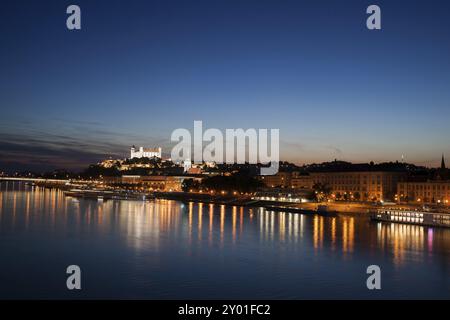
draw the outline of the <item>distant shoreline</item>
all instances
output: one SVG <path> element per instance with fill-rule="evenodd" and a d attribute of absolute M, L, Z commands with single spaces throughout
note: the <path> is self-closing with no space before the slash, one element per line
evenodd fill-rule
<path fill-rule="evenodd" d="M 296 203 L 253 199 L 249 196 L 236 196 L 204 193 L 182 192 L 145 192 L 127 191 L 125 190 L 116 192 L 106 191 L 101 191 L 93 189 L 83 189 L 78 191 L 79 194 L 71 196 L 89 198 L 100 198 L 106 200 L 110 199 L 121 200 L 139 200 L 162 199 L 209 204 L 233 206 L 240 206 L 254 208 L 264 208 L 271 211 L 297 213 L 312 214 L 320 213 L 325 214 L 327 213 L 345 215 L 369 215 L 369 212 L 380 208 L 401 207 L 407 209 L 420 209 L 421 206 L 404 204 L 389 205 L 383 206 L 372 203 L 348 202 L 328 202 L 324 203 L 312 202 Z M 41 182 L 36 184 L 36 186 L 48 188 L 56 188 L 65 191 L 67 196 L 67 193 L 75 187 L 61 183 L 49 182 Z M 326 211 L 322 210 L 326 205 Z"/>

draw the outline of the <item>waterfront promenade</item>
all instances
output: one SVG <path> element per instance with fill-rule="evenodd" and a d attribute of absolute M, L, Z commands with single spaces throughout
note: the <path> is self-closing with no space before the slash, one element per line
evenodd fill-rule
<path fill-rule="evenodd" d="M 326 205 L 328 211 L 343 214 L 349 214 L 368 215 L 375 210 L 383 208 L 394 208 L 408 210 L 422 210 L 424 207 L 416 204 L 396 204 L 392 203 L 386 204 L 370 202 L 353 202 L 340 201 L 324 202 L 320 203 L 315 201 L 296 203 L 280 201 L 262 200 L 255 200 L 252 195 L 228 194 L 222 194 L 220 193 L 212 194 L 204 192 L 147 192 L 117 189 L 112 192 L 109 188 L 98 188 L 99 181 L 71 180 L 32 178 L 1 177 L 0 181 L 14 181 L 28 183 L 32 183 L 37 186 L 48 188 L 56 188 L 65 191 L 68 196 L 91 198 L 99 198 L 103 200 L 113 199 L 120 200 L 143 200 L 160 199 L 175 200 L 183 202 L 210 203 L 223 205 L 253 207 L 262 207 L 276 211 L 307 213 L 319 212 L 321 206 Z M 437 210 L 444 213 L 450 213 L 449 206 L 440 206 Z M 76 189 L 75 193 L 70 190 Z"/>

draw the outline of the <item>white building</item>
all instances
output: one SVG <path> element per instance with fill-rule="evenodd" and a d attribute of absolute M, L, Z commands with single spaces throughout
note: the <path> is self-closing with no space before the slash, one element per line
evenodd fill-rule
<path fill-rule="evenodd" d="M 192 164 L 192 163 L 190 159 L 186 159 L 183 163 L 184 171 L 185 173 L 189 171 L 190 168 L 191 170 Z"/>
<path fill-rule="evenodd" d="M 132 146 L 130 154 L 131 154 L 130 159 L 137 158 L 141 158 L 146 157 L 150 158 L 154 157 L 161 158 L 162 151 L 162 147 L 154 148 L 146 148 L 140 147 L 138 151 L 135 146 Z"/>

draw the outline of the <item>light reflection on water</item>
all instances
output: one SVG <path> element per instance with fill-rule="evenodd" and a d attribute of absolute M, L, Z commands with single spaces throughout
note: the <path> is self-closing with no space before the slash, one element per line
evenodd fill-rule
<path fill-rule="evenodd" d="M 183 203 L 165 200 L 151 202 L 79 200 L 65 197 L 62 191 L 27 187 L 20 183 L 2 182 L 0 196 L 0 261 L 7 261 L 0 266 L 1 277 L 0 297 L 123 298 L 390 298 L 449 298 L 450 230 L 408 225 L 372 223 L 366 217 L 350 216 L 329 217 L 272 212 L 263 209 L 209 204 Z M 79 264 L 83 271 L 84 290 L 77 293 L 65 291 L 65 267 L 70 264 Z M 382 269 L 383 288 L 379 293 L 365 289 L 366 266 L 377 263 Z"/>

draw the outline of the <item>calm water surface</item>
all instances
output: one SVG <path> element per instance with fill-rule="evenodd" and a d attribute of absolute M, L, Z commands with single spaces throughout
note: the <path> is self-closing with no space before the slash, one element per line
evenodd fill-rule
<path fill-rule="evenodd" d="M 176 299 L 217 298 L 232 299 L 375 298 L 450 298 L 450 230 L 407 225 L 372 223 L 365 217 L 342 216 L 336 218 L 273 212 L 257 209 L 204 204 L 184 204 L 179 202 L 159 200 L 154 202 L 78 200 L 64 197 L 62 191 L 32 188 L 17 182 L 0 182 L 0 298 L 143 298 Z M 66 267 L 72 264 L 80 265 L 82 272 L 82 291 L 70 291 L 66 289 Z M 366 267 L 372 264 L 380 265 L 382 272 L 382 291 L 369 291 L 366 287 Z"/>

